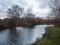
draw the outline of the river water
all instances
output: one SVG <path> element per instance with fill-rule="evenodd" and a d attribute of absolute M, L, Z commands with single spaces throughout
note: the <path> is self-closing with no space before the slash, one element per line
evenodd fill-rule
<path fill-rule="evenodd" d="M 0 31 L 0 45 L 28 45 L 35 42 L 37 39 L 38 38 L 42 38 L 43 34 L 45 34 L 45 28 L 49 26 L 54 26 L 52 25 L 36 25 L 35 27 L 31 28 L 18 27 L 11 29 L 5 29 Z"/>

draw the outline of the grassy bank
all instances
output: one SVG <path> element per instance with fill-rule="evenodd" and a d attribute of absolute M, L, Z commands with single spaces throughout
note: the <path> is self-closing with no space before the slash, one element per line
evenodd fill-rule
<path fill-rule="evenodd" d="M 47 27 L 46 30 L 46 32 L 42 39 L 37 39 L 37 41 L 33 44 L 31 45 L 60 45 L 60 27 Z"/>

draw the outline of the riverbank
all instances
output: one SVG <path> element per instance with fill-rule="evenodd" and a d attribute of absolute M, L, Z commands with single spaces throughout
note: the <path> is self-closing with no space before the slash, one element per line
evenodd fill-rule
<path fill-rule="evenodd" d="M 3 19 L 0 19 L 0 29 L 5 29 L 17 27 L 26 27 L 31 28 L 29 27 L 33 27 L 37 24 L 32 20 L 30 23 L 28 20 L 29 19 L 23 18 L 19 18 L 15 20 L 8 18 L 4 18 L 6 19 L 1 20 Z"/>
<path fill-rule="evenodd" d="M 42 39 L 37 39 L 37 41 L 33 44 L 31 45 L 60 45 L 60 27 L 48 27 L 47 26 L 46 31 Z"/>
<path fill-rule="evenodd" d="M 54 24 L 51 22 L 49 23 L 49 21 L 45 19 L 38 17 L 32 19 L 28 18 L 24 17 L 26 18 L 21 17 L 23 18 L 12 17 L 14 18 L 8 18 L 0 19 L 0 29 L 4 29 L 16 27 L 29 27 L 27 28 L 34 27 L 35 25 L 39 25 L 48 24 Z"/>

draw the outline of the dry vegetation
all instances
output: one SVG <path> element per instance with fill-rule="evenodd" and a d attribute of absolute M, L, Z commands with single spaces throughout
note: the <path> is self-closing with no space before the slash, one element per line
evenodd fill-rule
<path fill-rule="evenodd" d="M 6 18 L 2 20 L 1 18 L 0 20 L 0 29 L 3 29 L 8 28 L 21 26 L 22 27 L 32 27 L 39 24 L 47 24 L 48 20 L 37 17 L 37 18 L 30 20 L 27 18 L 14 18 L 16 19 L 10 18 Z"/>

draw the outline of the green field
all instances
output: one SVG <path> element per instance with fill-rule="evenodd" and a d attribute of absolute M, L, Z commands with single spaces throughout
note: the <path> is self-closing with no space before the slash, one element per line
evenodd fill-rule
<path fill-rule="evenodd" d="M 46 33 L 45 36 L 43 37 L 43 39 L 37 39 L 37 41 L 34 44 L 31 45 L 60 45 L 60 27 L 48 27 L 46 28 Z M 50 31 L 50 34 L 48 33 L 47 32 Z M 49 36 L 50 35 L 50 36 Z M 49 36 L 49 37 L 48 36 Z"/>

